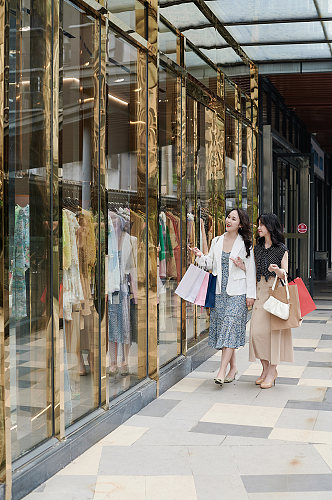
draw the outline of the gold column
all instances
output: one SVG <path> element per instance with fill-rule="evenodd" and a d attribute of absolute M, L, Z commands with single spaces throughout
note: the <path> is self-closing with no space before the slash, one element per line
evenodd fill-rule
<path fill-rule="evenodd" d="M 52 246 L 53 286 L 52 290 L 53 316 L 53 340 L 54 346 L 53 350 L 54 362 L 54 434 L 59 439 L 63 439 L 65 434 L 64 405 L 64 370 L 63 351 L 64 347 L 61 338 L 63 331 L 60 332 L 59 317 L 60 313 L 59 309 L 60 271 L 60 256 L 59 252 L 60 244 L 60 237 L 59 230 L 60 226 L 59 173 L 59 117 L 60 95 L 60 53 L 60 38 L 59 34 L 60 24 L 60 4 L 59 0 L 54 0 L 53 9 L 53 68 L 52 123 L 52 127 L 51 131 L 52 137 L 52 200 L 53 233 Z"/>
<path fill-rule="evenodd" d="M 254 64 L 250 64 L 250 88 L 252 104 L 252 131 L 248 130 L 250 135 L 250 143 L 247 147 L 251 148 L 251 170 L 249 175 L 249 167 L 248 170 L 248 211 L 253 227 L 253 231 L 255 231 L 257 217 L 258 215 L 258 69 Z"/>
<path fill-rule="evenodd" d="M 9 34 L 8 13 L 5 0 L 0 0 L 0 482 L 6 482 L 6 499 L 11 499 L 11 486 L 12 476 L 11 457 L 10 414 L 10 390 L 9 353 L 9 334 L 8 330 L 9 326 L 9 303 L 8 262 L 8 219 L 5 212 L 5 208 L 8 202 L 8 177 L 7 166 L 5 163 L 5 143 L 4 138 L 8 124 L 8 82 L 9 60 L 8 48 L 5 44 L 5 36 Z"/>
<path fill-rule="evenodd" d="M 226 209 L 225 192 L 225 83 L 224 74 L 220 71 L 218 71 L 217 89 L 218 95 L 222 101 L 222 107 L 220 116 L 217 117 L 216 132 L 217 153 L 216 154 L 216 203 L 216 234 L 223 234 L 225 227 L 225 213 Z"/>
<path fill-rule="evenodd" d="M 141 205 L 144 206 L 146 202 L 146 162 L 147 154 L 146 150 L 147 118 L 147 108 L 146 104 L 147 96 L 147 80 L 146 76 L 147 66 L 147 55 L 145 50 L 137 49 L 137 82 L 134 83 L 137 87 L 134 118 L 135 122 L 136 152 L 137 150 L 137 190 L 139 199 L 142 200 Z M 138 283 L 138 306 L 137 310 L 138 316 L 138 378 L 143 380 L 147 375 L 147 365 L 146 361 L 147 345 L 147 283 L 149 283 L 149 274 L 144 273 L 144 279 L 139 276 Z M 150 243 L 149 235 L 152 233 L 148 229 L 149 255 L 152 251 L 152 259 L 154 250 Z M 144 269 L 146 269 L 146 247 L 144 253 L 138 257 L 144 261 Z M 136 233 L 135 237 L 140 238 L 142 234 Z"/>
<path fill-rule="evenodd" d="M 181 176 L 181 116 L 182 112 L 181 105 L 182 78 L 178 75 L 176 82 L 176 124 L 175 128 L 176 138 L 176 155 L 177 177 L 177 198 L 180 204 L 180 217 L 181 219 L 182 210 L 181 199 L 182 201 Z M 177 304 L 177 353 L 179 356 L 182 352 L 182 326 L 181 317 L 182 305 L 182 301 L 180 297 L 176 296 Z M 180 58 L 178 54 L 178 61 Z"/>
<path fill-rule="evenodd" d="M 236 143 L 235 149 L 236 155 L 235 161 L 236 169 L 236 191 L 235 195 L 237 204 L 238 207 L 242 207 L 242 122 L 240 119 L 236 119 L 235 131 Z M 235 84 L 235 108 L 239 115 L 241 114 L 241 90 L 239 86 Z"/>
<path fill-rule="evenodd" d="M 193 100 L 193 158 L 194 166 L 193 164 L 194 178 L 194 195 L 193 193 L 194 201 L 194 212 L 195 228 L 194 245 L 197 246 L 197 210 L 197 195 L 198 185 L 197 181 L 198 173 L 198 165 L 197 161 L 198 155 L 198 104 L 197 100 Z M 197 305 L 191 306 L 188 307 L 193 307 L 194 311 L 193 312 L 194 315 L 193 320 L 194 338 L 196 341 L 198 337 L 197 332 Z M 195 257 L 192 253 L 192 263 L 195 259 Z"/>
<path fill-rule="evenodd" d="M 100 352 L 101 374 L 101 398 L 100 403 L 106 410 L 109 405 L 109 376 L 107 368 L 107 321 L 106 290 L 106 280 L 107 274 L 106 267 L 106 226 L 108 218 L 107 214 L 106 179 L 106 78 L 106 61 L 107 27 L 103 18 L 100 22 L 100 55 L 99 78 L 99 92 L 100 105 L 99 128 L 99 167 L 100 171 L 99 176 L 100 202 L 99 210 L 100 210 L 100 231 L 105 237 L 101 238 L 100 247 L 100 304 L 101 302 L 100 312 L 101 316 L 100 321 Z"/>
<path fill-rule="evenodd" d="M 104 252 L 102 248 L 105 238 L 105 228 L 102 224 L 102 214 L 99 212 L 100 208 L 99 185 L 99 176 L 100 172 L 99 167 L 99 138 L 100 116 L 100 84 L 99 80 L 100 70 L 100 55 L 99 51 L 100 37 L 100 18 L 95 19 L 93 48 L 94 52 L 93 82 L 94 88 L 94 114 L 93 137 L 92 166 L 92 192 L 91 203 L 93 215 L 97 217 L 99 224 L 97 243 L 97 264 L 98 262 L 96 281 L 100 287 L 96 291 L 96 296 L 98 299 L 98 306 L 93 308 L 94 313 L 93 328 L 90 352 L 92 356 L 94 369 L 92 370 L 94 402 L 94 407 L 99 407 L 99 384 L 100 348 L 100 341 L 99 322 L 103 312 L 101 298 L 102 281 L 99 272 L 102 265 Z"/>
<path fill-rule="evenodd" d="M 148 12 L 148 47 L 149 49 L 148 60 L 148 165 L 147 175 L 148 207 L 148 220 L 149 242 L 148 265 L 148 370 L 149 376 L 157 381 L 157 397 L 159 394 L 159 358 L 157 336 L 157 260 L 158 234 L 158 209 L 157 205 L 158 189 L 158 137 L 157 120 L 158 98 L 158 68 L 157 63 L 158 31 L 157 16 L 158 4 L 157 0 L 150 0 L 150 4 L 147 6 Z"/>

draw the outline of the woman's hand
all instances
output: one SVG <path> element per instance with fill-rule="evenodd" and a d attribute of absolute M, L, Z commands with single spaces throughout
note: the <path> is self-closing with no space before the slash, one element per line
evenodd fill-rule
<path fill-rule="evenodd" d="M 250 298 L 246 298 L 246 304 L 248 308 L 251 307 L 253 307 L 255 300 L 256 299 Z"/>
<path fill-rule="evenodd" d="M 235 259 L 230 257 L 230 261 L 231 259 L 233 263 L 238 267 L 244 271 L 246 270 L 245 265 L 243 261 L 240 257 L 238 257 Z"/>
<path fill-rule="evenodd" d="M 188 246 L 189 250 L 190 250 L 196 255 L 194 256 L 200 257 L 204 254 L 196 247 L 192 248 L 193 247 Z"/>
<path fill-rule="evenodd" d="M 275 264 L 271 264 L 268 268 L 269 272 L 274 272 L 280 279 L 284 279 L 285 277 L 286 272 L 284 269 L 277 267 L 279 266 Z"/>

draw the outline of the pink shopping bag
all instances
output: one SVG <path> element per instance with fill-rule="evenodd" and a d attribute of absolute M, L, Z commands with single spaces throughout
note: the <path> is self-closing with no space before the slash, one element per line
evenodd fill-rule
<path fill-rule="evenodd" d="M 179 284 L 175 292 L 178 295 L 183 299 L 189 302 L 194 303 L 202 284 L 206 274 L 208 274 L 202 269 L 192 264 L 190 265 Z"/>
<path fill-rule="evenodd" d="M 204 271 L 205 272 L 205 276 L 195 301 L 194 303 L 201 306 L 205 306 L 206 297 L 209 280 L 209 273 Z"/>

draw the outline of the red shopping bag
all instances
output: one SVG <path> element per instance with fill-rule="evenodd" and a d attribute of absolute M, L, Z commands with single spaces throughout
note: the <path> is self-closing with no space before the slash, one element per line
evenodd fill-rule
<path fill-rule="evenodd" d="M 293 280 L 293 281 L 288 284 L 291 285 L 297 285 L 301 312 L 301 316 L 303 317 L 313 311 L 317 308 L 315 304 L 302 279 L 298 277 Z"/>

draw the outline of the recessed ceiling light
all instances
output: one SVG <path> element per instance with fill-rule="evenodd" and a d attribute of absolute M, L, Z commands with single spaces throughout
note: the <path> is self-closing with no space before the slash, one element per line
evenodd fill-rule
<path fill-rule="evenodd" d="M 124 78 L 120 78 L 116 80 L 113 81 L 116 83 L 123 82 L 124 80 Z"/>

